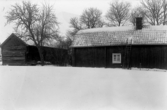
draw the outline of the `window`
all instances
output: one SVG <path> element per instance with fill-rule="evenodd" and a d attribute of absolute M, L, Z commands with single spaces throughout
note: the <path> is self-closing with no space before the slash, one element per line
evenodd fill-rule
<path fill-rule="evenodd" d="M 113 53 L 112 56 L 112 63 L 115 64 L 120 64 L 121 62 L 121 54 L 119 53 Z"/>

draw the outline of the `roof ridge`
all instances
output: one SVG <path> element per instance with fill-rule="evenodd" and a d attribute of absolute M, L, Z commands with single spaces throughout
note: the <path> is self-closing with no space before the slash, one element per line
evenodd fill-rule
<path fill-rule="evenodd" d="M 136 30 L 134 26 L 127 26 L 113 27 L 108 27 L 96 28 L 86 29 L 78 31 L 77 35 L 78 34 L 87 33 L 93 33 L 108 32 L 117 32 L 124 31 L 122 32 L 127 31 L 155 31 L 153 30 L 162 31 L 160 30 L 164 31 L 167 31 L 167 26 L 166 25 L 164 26 L 165 25 L 160 26 L 162 25 L 158 26 L 152 26 L 146 25 L 148 26 L 144 26 L 142 30 Z"/>
<path fill-rule="evenodd" d="M 72 47 L 79 46 L 86 46 L 90 46 L 90 42 L 92 46 L 113 45 L 121 45 L 126 44 L 126 40 L 128 39 L 132 39 L 133 40 L 133 44 L 138 45 L 145 45 L 155 44 L 153 45 L 167 44 L 167 29 L 165 30 L 149 30 L 145 29 L 147 30 L 128 31 L 118 32 L 118 31 L 100 32 L 100 34 L 96 34 L 99 32 L 85 33 L 81 33 L 76 35 L 72 45 Z M 89 41 L 89 45 L 88 44 L 88 42 L 82 42 L 80 41 L 85 41 L 83 40 Z"/>

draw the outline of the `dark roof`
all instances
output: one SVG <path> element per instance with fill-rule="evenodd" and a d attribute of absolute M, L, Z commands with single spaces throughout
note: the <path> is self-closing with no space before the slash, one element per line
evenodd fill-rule
<path fill-rule="evenodd" d="M 7 43 L 11 38 L 15 38 L 20 41 L 25 45 L 28 45 L 26 43 L 19 38 L 13 33 L 1 44 L 1 47 L 3 47 L 3 45 Z"/>
<path fill-rule="evenodd" d="M 25 41 L 20 38 L 13 33 L 1 44 L 1 47 L 5 44 L 12 38 L 14 38 L 20 41 L 26 46 L 35 46 L 34 42 L 31 40 Z M 53 48 L 57 48 L 53 46 L 48 46 L 44 45 L 43 47 Z"/>
<path fill-rule="evenodd" d="M 167 44 L 167 26 L 148 26 L 144 28 L 141 30 L 135 30 L 135 28 L 131 26 L 127 26 L 129 27 L 112 27 L 102 28 L 98 28 L 83 30 L 79 31 L 76 35 L 73 42 L 72 47 L 81 47 L 102 46 L 121 45 L 125 45 L 128 43 L 129 43 L 133 45 L 154 45 Z"/>

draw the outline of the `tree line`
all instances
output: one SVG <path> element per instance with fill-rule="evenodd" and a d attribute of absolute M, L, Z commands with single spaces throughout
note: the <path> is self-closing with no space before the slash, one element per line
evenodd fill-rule
<path fill-rule="evenodd" d="M 103 18 L 102 13 L 102 11 L 96 8 L 91 8 L 85 9 L 78 19 L 77 17 L 71 18 L 70 22 L 70 26 L 73 28 L 67 32 L 67 39 L 63 40 L 61 35 L 59 33 L 59 23 L 57 20 L 56 14 L 54 13 L 53 6 L 46 4 L 44 4 L 41 6 L 34 4 L 29 1 L 24 1 L 20 4 L 17 3 L 13 5 L 12 6 L 9 12 L 6 13 L 7 24 L 11 23 L 15 23 L 15 25 L 14 29 L 18 36 L 24 40 L 26 41 L 28 40 L 32 40 L 38 49 L 42 65 L 44 64 L 44 60 L 41 47 L 45 45 L 52 45 L 63 48 L 68 48 L 71 43 L 73 36 L 80 30 L 85 29 L 102 27 L 121 26 L 125 25 L 129 23 L 135 25 L 135 18 L 138 17 L 143 17 L 143 22 L 147 24 L 154 25 L 166 25 L 167 23 L 167 0 L 141 0 L 141 5 L 132 9 L 130 3 L 128 2 L 118 1 L 116 0 L 109 4 L 109 8 L 105 16 Z M 59 43 L 58 45 L 53 42 L 54 41 L 58 41 Z"/>
<path fill-rule="evenodd" d="M 141 17 L 143 18 L 143 22 L 144 24 L 153 25 L 166 25 L 167 23 L 167 0 L 142 0 L 140 1 L 140 5 L 134 8 L 131 8 L 131 4 L 129 2 L 125 2 L 116 0 L 109 5 L 110 6 L 105 16 L 102 16 L 102 12 L 99 9 L 95 8 L 91 8 L 87 9 L 84 11 L 83 12 L 79 18 L 75 17 L 70 19 L 70 25 L 72 29 L 68 31 L 68 35 L 70 36 L 74 36 L 79 30 L 84 29 L 100 27 L 105 27 L 118 26 L 122 26 L 130 24 L 135 25 L 135 18 L 137 17 Z"/>

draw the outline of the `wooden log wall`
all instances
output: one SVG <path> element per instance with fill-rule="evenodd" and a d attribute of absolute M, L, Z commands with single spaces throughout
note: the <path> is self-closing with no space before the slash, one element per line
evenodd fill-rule
<path fill-rule="evenodd" d="M 24 42 L 15 36 L 12 37 L 12 35 L 8 40 L 7 38 L 7 43 L 6 41 L 4 45 L 3 43 L 2 50 L 2 62 L 5 66 L 6 64 L 9 65 L 23 65 L 25 64 L 25 60 L 26 44 Z"/>
<path fill-rule="evenodd" d="M 5 66 L 7 64 L 12 65 L 24 65 L 25 63 L 25 50 L 26 52 L 25 48 L 26 50 L 25 46 L 11 46 L 13 47 L 9 47 L 2 49 L 2 61 Z"/>
<path fill-rule="evenodd" d="M 104 67 L 105 63 L 106 63 L 105 56 L 105 51 L 103 47 L 101 47 L 95 48 L 92 47 L 88 48 L 76 48 L 75 51 L 75 65 L 77 66 L 92 67 Z"/>
<path fill-rule="evenodd" d="M 167 46 L 163 45 L 135 45 L 131 46 L 117 46 L 99 47 L 87 47 L 73 48 L 74 53 L 73 54 L 73 61 L 75 65 L 74 66 L 94 67 L 102 67 L 121 68 L 130 68 L 134 67 L 139 68 L 154 68 L 167 69 Z M 114 53 L 121 53 L 121 64 L 113 64 L 112 61 L 112 54 Z"/>
<path fill-rule="evenodd" d="M 5 66 L 6 64 L 13 65 L 24 65 L 32 63 L 37 63 L 35 62 L 40 61 L 40 58 L 38 50 L 36 46 L 30 46 L 24 43 L 23 41 L 13 34 L 3 43 L 2 50 L 2 61 Z M 50 62 L 57 65 L 66 65 L 68 63 L 67 59 L 68 55 L 68 51 L 66 49 L 62 49 L 47 47 L 42 47 L 44 57 L 44 61 Z"/>
<path fill-rule="evenodd" d="M 134 46 L 132 47 L 131 62 L 131 67 L 144 68 L 152 68 L 167 69 L 167 46 L 162 46 L 158 45 L 160 46 Z"/>

